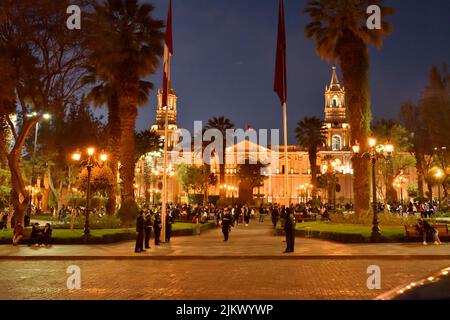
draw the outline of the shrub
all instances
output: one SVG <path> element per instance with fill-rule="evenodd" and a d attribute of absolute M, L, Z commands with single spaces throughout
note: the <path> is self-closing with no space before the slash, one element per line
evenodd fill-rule
<path fill-rule="evenodd" d="M 135 201 L 132 199 L 127 199 L 122 203 L 121 207 L 118 212 L 118 216 L 124 227 L 128 227 L 131 226 L 134 221 L 137 217 L 139 213 L 139 208 Z"/>
<path fill-rule="evenodd" d="M 345 224 L 366 225 L 371 225 L 373 222 L 373 216 L 371 215 L 360 216 L 353 214 L 348 215 L 342 214 L 330 214 L 330 218 L 333 223 Z M 389 213 L 379 213 L 379 224 L 386 226 L 402 226 L 408 224 L 413 224 L 417 223 L 417 218 L 413 217 L 402 217 L 398 215 Z"/>

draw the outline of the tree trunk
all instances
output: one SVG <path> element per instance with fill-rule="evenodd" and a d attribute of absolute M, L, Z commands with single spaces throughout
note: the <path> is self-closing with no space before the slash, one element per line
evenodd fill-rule
<path fill-rule="evenodd" d="M 423 159 L 422 158 L 416 150 L 415 154 L 416 162 L 416 167 L 418 183 L 418 194 L 420 198 L 424 198 L 424 176 L 422 167 L 423 163 Z"/>
<path fill-rule="evenodd" d="M 398 200 L 398 195 L 396 190 L 394 186 L 393 187 L 394 181 L 394 170 L 392 161 L 388 161 L 386 165 L 387 165 L 386 176 L 385 181 L 386 187 L 385 202 L 388 203 L 392 203 L 397 201 Z"/>
<path fill-rule="evenodd" d="M 122 188 L 121 193 L 122 203 L 128 199 L 135 200 L 134 193 L 135 163 L 135 126 L 137 115 L 137 105 L 132 97 L 128 94 L 124 94 L 120 99 L 120 111 L 121 116 L 120 121 L 121 134 L 120 153 L 120 161 L 121 165 L 120 170 L 120 174 L 122 182 Z"/>
<path fill-rule="evenodd" d="M 24 223 L 24 218 L 26 209 L 29 205 L 31 196 L 30 192 L 26 190 L 26 187 L 22 175 L 20 164 L 21 155 L 24 143 L 34 127 L 40 120 L 40 118 L 36 118 L 32 120 L 24 122 L 20 133 L 16 139 L 15 144 L 7 156 L 9 169 L 11 176 L 11 199 L 14 209 L 14 213 L 15 223 Z"/>
<path fill-rule="evenodd" d="M 239 185 L 239 203 L 243 205 L 247 204 L 248 205 L 252 205 L 253 203 L 253 189 L 251 185 L 249 183 L 245 182 L 241 182 Z"/>
<path fill-rule="evenodd" d="M 433 185 L 432 183 L 427 181 L 427 185 L 428 193 L 427 195 L 430 202 L 431 201 L 433 200 Z"/>
<path fill-rule="evenodd" d="M 370 100 L 369 77 L 369 58 L 367 46 L 358 38 L 354 36 L 352 32 L 346 30 L 342 41 L 338 44 L 337 48 L 341 69 L 343 74 L 346 93 L 346 100 L 352 136 L 352 143 L 359 142 L 362 151 L 369 150 L 368 140 L 370 133 L 371 111 Z M 361 216 L 369 213 L 370 207 L 369 166 L 369 162 L 365 159 L 356 158 L 353 160 L 354 178 L 354 207 L 357 215 Z"/>
<path fill-rule="evenodd" d="M 119 166 L 120 150 L 121 136 L 120 117 L 118 103 L 115 96 L 110 99 L 108 106 L 108 127 L 109 139 L 110 167 L 112 171 L 113 179 L 111 188 L 108 195 L 108 200 L 106 204 L 106 211 L 107 215 L 114 215 L 117 205 L 118 183 Z"/>
<path fill-rule="evenodd" d="M 59 213 L 62 208 L 62 199 L 61 195 L 62 191 L 62 181 L 58 192 L 54 186 L 53 179 L 51 174 L 51 170 L 50 167 L 47 167 L 47 173 L 49 184 L 49 186 L 52 192 L 55 197 L 57 204 L 57 211 L 55 212 Z"/>

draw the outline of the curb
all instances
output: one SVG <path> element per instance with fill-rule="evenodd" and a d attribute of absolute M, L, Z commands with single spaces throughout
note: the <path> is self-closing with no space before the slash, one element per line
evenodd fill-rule
<path fill-rule="evenodd" d="M 145 261 L 149 260 L 162 261 L 198 260 L 301 260 L 378 260 L 449 260 L 450 264 L 450 255 L 328 255 L 324 255 L 284 256 L 253 255 L 255 256 L 195 256 L 191 255 L 177 256 L 141 256 L 135 255 L 137 256 L 0 256 L 0 261 L 66 261 L 70 260 L 81 261 L 110 260 L 130 260 Z"/>

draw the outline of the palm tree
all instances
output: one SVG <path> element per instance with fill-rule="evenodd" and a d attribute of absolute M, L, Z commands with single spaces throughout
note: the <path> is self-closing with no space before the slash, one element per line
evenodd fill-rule
<path fill-rule="evenodd" d="M 221 154 L 219 157 L 220 161 L 220 165 L 219 184 L 223 184 L 225 182 L 226 150 L 227 130 L 235 128 L 235 125 L 231 121 L 231 120 L 223 116 L 219 117 L 215 117 L 209 120 L 205 128 L 206 130 L 211 129 L 215 129 L 220 131 L 223 139 L 222 144 L 223 148 L 220 150 Z M 223 201 L 225 197 L 225 190 L 220 189 L 220 201 Z"/>
<path fill-rule="evenodd" d="M 299 121 L 296 130 L 296 135 L 299 145 L 307 149 L 308 151 L 311 170 L 311 183 L 313 186 L 313 196 L 317 195 L 316 194 L 317 188 L 317 172 L 318 174 L 317 165 L 317 154 L 320 148 L 324 146 L 326 142 L 326 130 L 323 121 L 316 117 L 307 117 L 300 121 Z"/>
<path fill-rule="evenodd" d="M 164 36 L 161 30 L 164 25 L 163 21 L 155 20 L 151 15 L 155 7 L 150 4 L 139 4 L 137 0 L 107 0 L 100 3 L 94 3 L 94 13 L 89 15 L 86 23 L 90 25 L 87 37 L 87 44 L 90 52 L 89 61 L 94 67 L 97 77 L 104 89 L 104 93 L 109 97 L 110 106 L 111 126 L 119 124 L 120 132 L 120 174 L 122 182 L 122 200 L 134 198 L 135 150 L 135 125 L 139 106 L 144 105 L 147 101 L 150 93 L 153 88 L 153 84 L 142 79 L 154 74 L 159 65 L 163 50 L 162 43 Z M 114 133 L 114 139 L 119 138 Z"/>
<path fill-rule="evenodd" d="M 118 184 L 119 164 L 120 154 L 120 140 L 121 136 L 120 127 L 120 116 L 116 90 L 112 86 L 111 82 L 101 80 L 93 67 L 89 66 L 87 75 L 83 79 L 84 83 L 91 85 L 91 89 L 86 98 L 87 103 L 92 102 L 95 107 L 102 107 L 106 105 L 108 109 L 108 124 L 107 128 L 108 136 L 108 141 L 109 163 L 113 176 L 112 187 L 109 189 L 108 200 L 106 204 L 106 211 L 108 215 L 113 215 L 115 212 L 117 204 Z"/>
<path fill-rule="evenodd" d="M 311 21 L 305 28 L 305 37 L 314 39 L 316 43 L 316 51 L 321 58 L 330 61 L 338 61 L 343 74 L 353 143 L 358 141 L 363 148 L 368 148 L 368 138 L 370 134 L 371 111 L 369 81 L 369 60 L 368 45 L 372 44 L 378 48 L 382 46 L 384 37 L 390 34 L 392 27 L 384 18 L 393 14 L 393 9 L 382 5 L 383 0 L 314 0 L 309 2 L 304 12 L 309 14 Z M 360 215 L 370 210 L 369 180 L 369 163 L 362 159 L 354 159 L 353 164 L 354 169 L 355 211 Z M 366 11 L 369 5 L 377 5 L 381 8 L 382 29 L 370 30 L 366 27 L 367 16 Z"/>

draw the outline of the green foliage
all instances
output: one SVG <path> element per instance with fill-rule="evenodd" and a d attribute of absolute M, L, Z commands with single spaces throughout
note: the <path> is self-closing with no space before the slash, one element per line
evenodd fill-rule
<path fill-rule="evenodd" d="M 133 224 L 139 213 L 139 208 L 135 201 L 131 199 L 126 199 L 122 204 L 118 212 L 118 216 L 123 226 L 127 226 L 128 227 Z"/>
<path fill-rule="evenodd" d="M 188 197 L 188 202 L 191 204 L 203 204 L 204 199 L 204 195 L 202 194 L 189 194 Z"/>
<path fill-rule="evenodd" d="M 10 173 L 8 170 L 0 169 L 0 209 L 2 209 L 8 206 L 9 205 L 9 201 L 11 189 L 10 184 Z"/>
<path fill-rule="evenodd" d="M 330 214 L 330 218 L 332 223 L 340 224 L 357 225 L 365 225 L 369 226 L 373 224 L 373 219 L 372 215 L 360 216 L 352 214 L 351 215 L 341 214 Z M 395 214 L 385 213 L 381 213 L 379 216 L 379 221 L 381 226 L 403 226 L 407 224 L 413 224 L 417 223 L 417 218 L 413 217 L 401 217 Z"/>
<path fill-rule="evenodd" d="M 155 131 L 151 131 L 145 130 L 135 134 L 135 148 L 136 156 L 135 158 L 137 162 L 142 156 L 152 152 L 160 151 L 163 147 L 163 143 L 162 139 Z"/>
<path fill-rule="evenodd" d="M 91 192 L 94 193 L 99 192 L 97 193 L 106 194 L 112 187 L 113 179 L 113 175 L 111 169 L 106 166 L 101 167 L 95 167 L 92 169 L 91 180 Z M 83 169 L 80 175 L 79 180 L 79 186 L 80 190 L 87 191 L 87 179 L 88 174 L 87 169 Z"/>
<path fill-rule="evenodd" d="M 408 187 L 407 192 L 409 197 L 413 199 L 415 199 L 417 198 L 419 194 L 418 189 L 415 185 L 411 184 L 409 184 Z"/>
<path fill-rule="evenodd" d="M 175 167 L 175 173 L 179 182 L 182 186 L 183 190 L 188 194 L 191 190 L 195 192 L 202 192 L 211 185 L 214 185 L 216 182 L 215 176 L 210 173 L 209 166 L 204 165 L 202 166 L 180 164 Z"/>
<path fill-rule="evenodd" d="M 105 216 L 101 218 L 96 216 L 91 213 L 90 220 L 90 225 L 91 229 L 95 230 L 100 229 L 117 229 L 122 227 L 123 225 L 120 219 L 116 216 Z M 74 225 L 74 229 L 84 229 L 85 217 L 82 213 L 76 217 Z M 53 229 L 70 229 L 71 225 L 71 220 L 70 215 L 63 224 L 58 224 L 54 225 Z"/>

